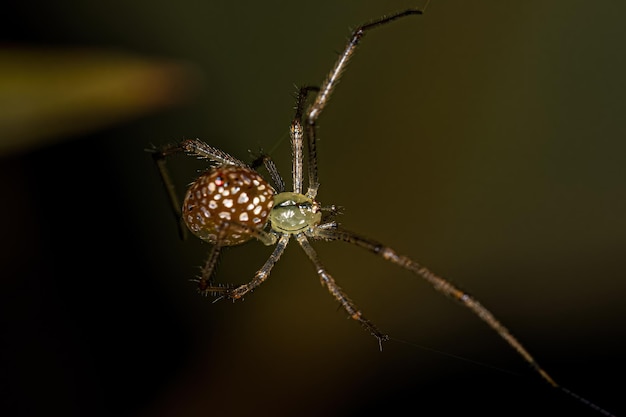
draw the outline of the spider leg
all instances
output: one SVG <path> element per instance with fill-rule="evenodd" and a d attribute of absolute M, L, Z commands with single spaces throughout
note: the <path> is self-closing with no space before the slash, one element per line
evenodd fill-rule
<path fill-rule="evenodd" d="M 180 200 L 168 169 L 166 165 L 166 158 L 177 153 L 183 152 L 183 149 L 178 145 L 169 145 L 159 148 L 146 149 L 146 152 L 150 152 L 158 170 L 159 175 L 169 197 L 170 207 L 178 225 L 179 237 L 184 240 L 188 237 L 188 230 L 182 218 L 180 203 Z"/>
<path fill-rule="evenodd" d="M 213 279 L 214 272 L 220 256 L 223 245 L 218 242 L 212 246 L 209 255 L 202 268 L 200 277 L 196 280 L 198 284 L 198 291 L 203 295 L 217 295 L 222 293 L 228 289 L 228 285 L 225 286 L 216 284 Z"/>
<path fill-rule="evenodd" d="M 559 387 L 552 378 L 537 362 L 527 350 L 493 314 L 472 296 L 458 288 L 447 280 L 438 276 L 425 267 L 405 256 L 397 254 L 394 250 L 377 241 L 360 236 L 352 232 L 338 228 L 329 228 L 321 229 L 317 228 L 313 236 L 328 240 L 341 240 L 363 248 L 393 263 L 414 273 L 427 281 L 438 291 L 459 302 L 470 310 L 490 327 L 523 357 L 525 361 L 529 363 L 542 378 L 554 387 Z"/>
<path fill-rule="evenodd" d="M 285 185 L 284 181 L 277 168 L 272 158 L 266 154 L 262 153 L 251 163 L 251 167 L 256 170 L 262 163 L 270 175 L 274 184 L 275 188 L 278 193 L 281 193 L 285 191 Z"/>
<path fill-rule="evenodd" d="M 273 252 L 263 266 L 255 274 L 254 278 L 249 283 L 240 285 L 235 287 L 229 286 L 212 286 L 207 288 L 206 291 L 210 292 L 223 294 L 224 297 L 229 299 L 236 300 L 241 298 L 245 295 L 253 290 L 264 282 L 268 278 L 273 267 L 279 259 L 284 251 L 290 239 L 290 235 L 284 233 L 279 239 Z"/>
<path fill-rule="evenodd" d="M 386 16 L 372 22 L 363 25 L 354 30 L 348 43 L 324 81 L 320 90 L 316 97 L 314 102 L 307 111 L 307 120 L 308 124 L 314 124 L 325 107 L 333 91 L 336 86 L 355 51 L 362 37 L 370 30 L 384 25 L 401 18 L 412 15 L 421 15 L 424 10 L 416 9 L 410 9 L 388 16 Z"/>
<path fill-rule="evenodd" d="M 343 309 L 348 313 L 349 317 L 357 321 L 368 331 L 377 338 L 382 350 L 382 342 L 387 341 L 389 337 L 380 331 L 375 325 L 363 316 L 361 312 L 337 284 L 332 276 L 328 273 L 326 269 L 321 263 L 317 254 L 309 242 L 304 233 L 300 233 L 295 236 L 298 242 L 312 262 L 321 281 L 322 285 L 326 287 L 331 294 L 340 304 Z"/>
<path fill-rule="evenodd" d="M 293 180 L 293 192 L 301 194 L 303 188 L 302 184 L 303 180 L 303 137 L 304 133 L 302 127 L 302 116 L 304 105 L 310 91 L 319 91 L 319 87 L 309 86 L 304 86 L 299 89 L 296 105 L 296 111 L 290 127 L 290 135 L 292 144 L 293 164 L 292 172 Z M 314 177 L 311 176 L 311 163 L 316 164 L 315 156 L 311 160 L 311 150 L 315 151 L 315 144 L 311 145 L 309 136 L 308 148 L 309 152 L 308 166 L 309 172 L 309 190 L 313 183 L 317 183 L 317 172 L 316 165 L 314 165 Z M 316 189 L 319 186 L 315 185 Z"/>
<path fill-rule="evenodd" d="M 313 102 L 306 112 L 306 124 L 308 151 L 309 188 L 306 195 L 310 198 L 315 198 L 319 187 L 317 168 L 316 143 L 316 122 L 322 112 L 326 106 L 334 90 L 363 36 L 370 30 L 407 16 L 416 15 L 421 15 L 424 10 L 416 9 L 409 9 L 389 16 L 383 17 L 370 23 L 363 25 L 354 30 L 350 39 L 344 50 L 335 63 L 318 92 Z"/>
<path fill-rule="evenodd" d="M 190 139 L 182 141 L 179 147 L 188 154 L 203 159 L 208 159 L 220 165 L 232 165 L 245 167 L 248 165 L 227 153 L 221 150 L 211 146 L 198 139 Z"/>

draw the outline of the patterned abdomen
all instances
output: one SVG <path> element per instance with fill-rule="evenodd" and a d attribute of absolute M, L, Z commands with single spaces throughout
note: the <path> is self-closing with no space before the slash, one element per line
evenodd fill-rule
<path fill-rule="evenodd" d="M 194 234 L 204 240 L 215 244 L 219 238 L 221 245 L 236 245 L 247 241 L 254 237 L 254 231 L 263 229 L 267 222 L 273 203 L 274 190 L 260 175 L 250 168 L 242 166 L 225 165 L 213 169 L 201 175 L 189 188 L 183 202 L 182 212 L 185 223 Z"/>

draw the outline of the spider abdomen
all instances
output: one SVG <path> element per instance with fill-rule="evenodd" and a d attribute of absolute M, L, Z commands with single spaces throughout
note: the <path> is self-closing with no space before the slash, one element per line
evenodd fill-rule
<path fill-rule="evenodd" d="M 255 231 L 263 229 L 267 222 L 273 203 L 274 189 L 256 172 L 247 166 L 224 165 L 212 169 L 201 175 L 189 188 L 184 199 L 182 209 L 184 222 L 193 234 L 206 241 L 213 243 L 219 241 L 224 245 L 236 245 L 247 241 L 254 237 Z"/>

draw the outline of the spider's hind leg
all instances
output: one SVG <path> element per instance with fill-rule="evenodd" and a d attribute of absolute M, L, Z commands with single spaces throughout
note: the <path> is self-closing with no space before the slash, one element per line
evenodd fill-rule
<path fill-rule="evenodd" d="M 206 284 L 203 291 L 208 294 L 216 294 L 221 295 L 225 298 L 233 300 L 241 299 L 260 285 L 268 278 L 273 267 L 281 256 L 289 241 L 290 235 L 284 234 L 278 240 L 273 252 L 264 264 L 255 274 L 252 280 L 246 284 L 234 285 L 229 284 L 223 285 L 214 283 L 211 279 L 212 268 L 215 264 L 211 265 L 213 255 L 216 262 L 219 255 L 219 249 L 213 249 L 206 264 L 209 268 L 203 268 L 203 274 L 208 274 L 205 281 L 200 280 L 200 285 Z"/>
<path fill-rule="evenodd" d="M 204 265 L 201 269 L 201 275 L 193 281 L 197 282 L 198 290 L 202 295 L 209 296 L 222 296 L 235 286 L 231 284 L 219 284 L 214 281 L 215 271 L 220 256 L 222 251 L 223 245 L 218 242 L 212 246 L 207 259 Z"/>

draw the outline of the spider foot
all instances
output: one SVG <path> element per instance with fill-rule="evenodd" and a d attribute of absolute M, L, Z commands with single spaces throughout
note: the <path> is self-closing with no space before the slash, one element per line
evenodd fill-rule
<path fill-rule="evenodd" d="M 203 282 L 200 278 L 198 281 L 198 291 L 203 295 L 217 297 L 217 300 L 224 298 L 235 301 L 243 298 L 248 293 L 251 291 L 248 285 L 240 285 L 236 286 L 232 284 L 222 284 L 211 282 Z"/>
<path fill-rule="evenodd" d="M 371 322 L 362 316 L 360 312 L 356 311 L 358 312 L 353 313 L 351 317 L 353 319 L 359 321 L 362 326 L 373 336 L 378 340 L 379 348 L 382 352 L 382 347 L 383 343 L 389 340 L 389 336 L 383 333 Z"/>
<path fill-rule="evenodd" d="M 383 343 L 388 341 L 389 340 L 389 336 L 385 334 L 379 333 L 381 332 L 377 331 L 372 333 L 373 336 L 376 337 L 378 342 L 380 351 L 382 352 L 383 348 Z"/>
<path fill-rule="evenodd" d="M 216 283 L 212 281 L 208 281 L 201 278 L 198 278 L 191 280 L 197 283 L 198 288 L 198 292 L 202 295 L 206 296 L 219 297 L 228 297 L 228 293 L 235 287 L 231 284 L 224 284 Z"/>

